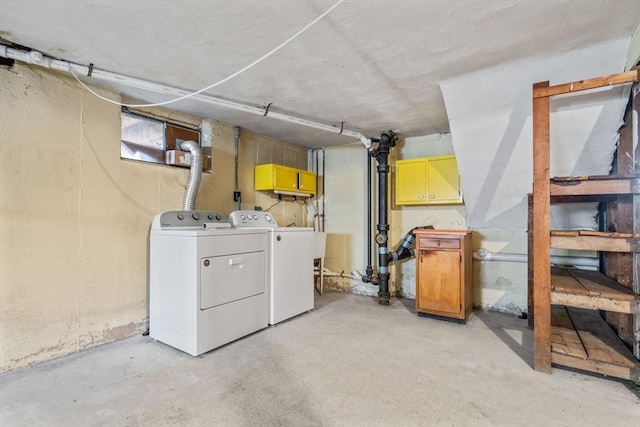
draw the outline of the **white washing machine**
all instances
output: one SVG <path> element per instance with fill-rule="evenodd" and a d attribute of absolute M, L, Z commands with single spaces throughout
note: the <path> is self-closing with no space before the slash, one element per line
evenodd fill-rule
<path fill-rule="evenodd" d="M 261 211 L 234 211 L 229 216 L 232 225 L 238 229 L 259 229 L 268 230 L 268 268 L 269 324 L 273 325 L 310 310 L 314 309 L 313 256 L 313 228 L 307 227 L 279 227 L 276 221 L 271 214 Z"/>
<path fill-rule="evenodd" d="M 266 230 L 232 228 L 226 217 L 216 212 L 202 211 L 172 211 L 159 214 L 153 220 L 150 235 L 150 337 L 195 356 L 257 331 L 268 326 L 267 263 L 268 240 Z"/>

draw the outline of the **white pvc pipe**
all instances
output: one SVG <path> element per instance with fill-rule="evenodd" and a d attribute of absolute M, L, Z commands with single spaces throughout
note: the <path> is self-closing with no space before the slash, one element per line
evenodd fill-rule
<path fill-rule="evenodd" d="M 325 268 L 323 271 L 323 276 L 326 277 L 337 277 L 348 278 L 356 280 L 361 280 L 363 275 L 359 272 L 355 270 L 350 273 L 340 272 L 341 273 L 335 272 L 333 272 Z M 316 268 L 313 273 L 319 273 L 319 272 Z"/>
<path fill-rule="evenodd" d="M 271 111 L 256 107 L 227 100 L 204 94 L 195 94 L 191 98 L 207 104 L 256 115 L 266 116 L 274 119 L 333 133 L 343 135 L 360 140 L 367 148 L 371 149 L 371 140 L 359 132 L 342 129 L 329 125 L 282 113 Z M 27 51 L 0 44 L 0 56 L 30 64 L 52 69 L 72 75 L 89 76 L 89 67 L 49 57 L 37 51 Z M 192 92 L 181 89 L 95 68 L 92 68 L 90 78 L 115 83 L 156 93 L 165 94 L 178 97 L 188 95 Z"/>
<path fill-rule="evenodd" d="M 477 260 L 488 261 L 520 262 L 524 263 L 528 263 L 528 257 L 526 254 L 506 253 L 497 253 L 491 252 L 485 249 L 479 249 L 473 253 L 473 258 Z M 568 265 L 592 267 L 599 267 L 599 259 L 595 257 L 558 256 L 551 256 L 551 263 L 558 265 Z"/>

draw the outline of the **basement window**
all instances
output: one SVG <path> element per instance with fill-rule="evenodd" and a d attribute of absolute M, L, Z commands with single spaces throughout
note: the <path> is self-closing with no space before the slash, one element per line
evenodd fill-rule
<path fill-rule="evenodd" d="M 179 144 L 184 141 L 191 140 L 200 143 L 200 130 L 191 129 L 161 120 L 123 110 L 121 114 L 121 158 L 138 161 L 184 167 L 190 167 L 190 154 L 179 151 Z M 204 170 L 210 169 L 209 159 L 203 159 Z"/>

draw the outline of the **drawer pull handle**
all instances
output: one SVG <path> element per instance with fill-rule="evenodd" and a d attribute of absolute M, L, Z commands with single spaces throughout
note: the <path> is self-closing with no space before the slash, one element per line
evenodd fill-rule
<path fill-rule="evenodd" d="M 436 243 L 439 247 L 441 245 L 441 241 L 440 240 L 436 240 Z"/>
<path fill-rule="evenodd" d="M 244 258 L 233 258 L 229 260 L 229 265 L 232 270 L 237 270 L 242 269 L 244 264 L 243 259 Z"/>

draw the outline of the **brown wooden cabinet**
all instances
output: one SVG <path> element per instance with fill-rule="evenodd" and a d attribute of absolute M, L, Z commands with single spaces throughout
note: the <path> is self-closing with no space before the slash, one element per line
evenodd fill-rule
<path fill-rule="evenodd" d="M 471 273 L 471 232 L 454 230 L 427 230 L 415 230 L 416 242 L 416 311 L 420 314 L 427 314 L 448 317 L 466 321 L 472 309 L 473 299 Z"/>

